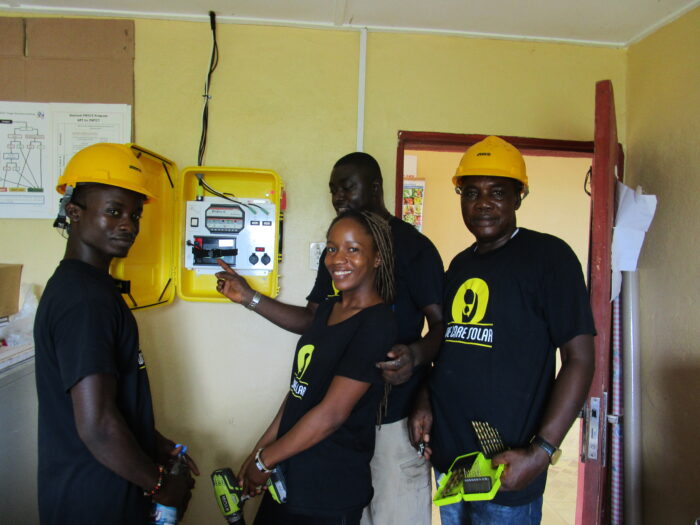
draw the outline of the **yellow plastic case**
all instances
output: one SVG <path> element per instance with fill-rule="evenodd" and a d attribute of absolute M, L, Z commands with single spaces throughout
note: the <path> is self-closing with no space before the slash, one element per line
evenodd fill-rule
<path fill-rule="evenodd" d="M 447 473 L 439 480 L 437 491 L 433 499 L 435 506 L 441 506 L 456 503 L 462 501 L 480 501 L 493 499 L 501 485 L 500 477 L 504 469 L 504 465 L 499 465 L 494 469 L 490 459 L 485 457 L 481 452 L 474 452 L 456 458 Z M 476 486 L 484 481 L 491 487 L 487 490 L 465 490 L 465 479 L 467 484 L 474 481 Z"/>
<path fill-rule="evenodd" d="M 284 208 L 284 189 L 280 177 L 272 170 L 223 167 L 187 167 L 180 174 L 174 161 L 136 145 L 130 146 L 141 153 L 139 158 L 150 177 L 150 185 L 157 197 L 145 205 L 138 238 L 127 258 L 113 260 L 110 272 L 115 278 L 130 282 L 130 292 L 125 294 L 125 300 L 131 309 L 143 309 L 171 303 L 176 295 L 188 301 L 226 302 L 230 301 L 216 291 L 216 279 L 213 274 L 199 275 L 193 270 L 186 269 L 184 261 L 185 243 L 185 210 L 187 201 L 194 201 L 201 192 L 196 174 L 203 173 L 207 183 L 218 191 L 249 199 L 268 199 L 275 204 L 277 217 L 273 217 L 277 252 L 272 258 L 272 268 L 267 276 L 244 276 L 252 288 L 270 297 L 276 297 L 279 292 L 279 264 L 281 260 L 281 245 Z"/>

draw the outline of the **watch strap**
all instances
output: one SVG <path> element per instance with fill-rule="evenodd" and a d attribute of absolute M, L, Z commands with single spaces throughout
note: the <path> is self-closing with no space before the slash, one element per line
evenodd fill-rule
<path fill-rule="evenodd" d="M 554 455 L 559 449 L 540 436 L 536 435 L 532 438 L 531 443 L 538 446 L 546 452 L 550 459 L 550 464 Z"/>
<path fill-rule="evenodd" d="M 258 449 L 255 455 L 255 464 L 257 468 L 260 472 L 267 473 L 271 473 L 272 469 L 267 468 L 265 464 L 264 464 L 262 460 L 261 455 L 263 448 L 259 448 L 261 449 Z"/>
<path fill-rule="evenodd" d="M 260 292 L 256 291 L 251 300 L 245 307 L 250 310 L 255 310 L 255 309 L 260 301 L 262 296 Z"/>

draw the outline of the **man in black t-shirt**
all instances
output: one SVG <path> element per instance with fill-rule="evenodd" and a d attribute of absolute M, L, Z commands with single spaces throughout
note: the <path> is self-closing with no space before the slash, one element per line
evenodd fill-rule
<path fill-rule="evenodd" d="M 337 213 L 350 209 L 371 211 L 387 219 L 391 227 L 395 254 L 396 299 L 392 305 L 398 326 L 397 342 L 386 356 L 389 360 L 376 364 L 383 372 L 384 380 L 393 386 L 389 399 L 388 410 L 376 435 L 375 453 L 371 463 L 374 498 L 363 514 L 362 525 L 403 525 L 407 523 L 429 525 L 431 519 L 430 478 L 427 462 L 417 456 L 409 441 L 407 427 L 407 416 L 418 386 L 441 341 L 444 328 L 441 311 L 443 266 L 439 255 L 433 244 L 413 227 L 391 215 L 384 205 L 381 170 L 373 156 L 356 151 L 343 157 L 333 166 L 329 183 L 333 205 Z M 311 325 L 314 313 L 319 305 L 335 294 L 331 278 L 324 265 L 320 264 L 315 283 L 304 307 L 285 304 L 253 291 L 242 277 L 231 270 L 218 273 L 218 290 L 234 302 L 244 305 L 284 329 L 301 334 Z M 424 321 L 428 323 L 428 332 L 421 338 Z"/>
<path fill-rule="evenodd" d="M 146 367 L 140 347 L 136 322 L 109 274 L 109 267 L 113 257 L 125 257 L 136 239 L 144 203 L 154 196 L 148 186 L 144 170 L 135 150 L 122 144 L 96 144 L 80 151 L 69 162 L 57 188 L 64 195 L 56 225 L 69 231 L 65 257 L 48 283 L 38 306 L 34 330 L 36 353 L 36 379 L 39 404 L 39 511 L 42 524 L 147 524 L 153 501 L 185 511 L 194 482 L 187 471 L 175 476 L 165 471 L 163 464 L 180 449 L 156 431 Z M 192 470 L 197 473 L 196 466 L 187 458 Z"/>
<path fill-rule="evenodd" d="M 499 431 L 508 450 L 493 457 L 493 464 L 506 464 L 501 480 L 501 490 L 493 500 L 441 506 L 442 525 L 458 525 L 471 522 L 499 524 L 535 524 L 540 522 L 547 467 L 558 459 L 560 444 L 586 399 L 594 368 L 593 337 L 595 330 L 581 267 L 572 250 L 559 238 L 516 227 L 516 212 L 528 190 L 524 160 L 518 150 L 498 137 L 489 137 L 466 150 L 453 181 L 461 200 L 463 220 L 477 242 L 454 258 L 446 274 L 444 309 L 447 326 L 438 358 L 427 387 L 421 391 L 411 422 L 412 440 L 428 442 L 427 454 L 438 472 L 445 474 L 456 457 L 480 449 L 471 421 L 487 422 Z M 562 367 L 555 380 L 555 349 L 560 348 Z"/>

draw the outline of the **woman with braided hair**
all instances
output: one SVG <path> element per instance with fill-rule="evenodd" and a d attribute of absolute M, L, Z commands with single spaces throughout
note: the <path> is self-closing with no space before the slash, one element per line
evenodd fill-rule
<path fill-rule="evenodd" d="M 269 495 L 265 495 L 255 525 L 304 525 L 359 524 L 363 509 L 373 497 L 370 464 L 374 450 L 375 424 L 384 390 L 383 381 L 375 363 L 382 360 L 396 339 L 396 327 L 390 305 L 394 295 L 394 260 L 390 230 L 386 220 L 370 212 L 348 211 L 341 214 L 332 222 L 327 235 L 327 251 L 324 262 L 340 295 L 328 299 L 317 308 L 312 326 L 302 336 L 297 344 L 289 390 L 278 413 L 242 467 L 239 475 L 245 494 L 260 494 L 272 468 L 278 467 L 286 478 L 287 500 L 285 504 L 276 504 Z"/>

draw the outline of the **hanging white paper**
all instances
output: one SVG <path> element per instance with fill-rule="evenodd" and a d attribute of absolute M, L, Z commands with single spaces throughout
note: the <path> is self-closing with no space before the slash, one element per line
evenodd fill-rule
<path fill-rule="evenodd" d="M 653 195 L 643 195 L 640 187 L 634 190 L 617 181 L 617 210 L 612 242 L 612 273 L 611 302 L 620 294 L 622 278 L 621 271 L 636 271 L 638 260 L 646 233 L 650 226 L 654 216 L 657 204 L 657 197 Z"/>

